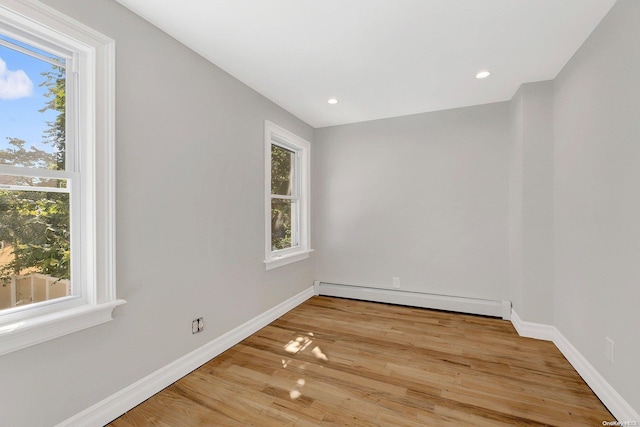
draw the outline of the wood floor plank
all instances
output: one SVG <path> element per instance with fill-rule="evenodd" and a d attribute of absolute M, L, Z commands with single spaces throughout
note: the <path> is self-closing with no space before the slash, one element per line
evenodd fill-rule
<path fill-rule="evenodd" d="M 599 425 L 614 418 L 602 404 L 552 343 L 519 337 L 510 323 L 499 319 L 328 297 L 314 297 L 112 422 L 109 427 L 167 426 L 408 426 L 488 426 L 541 425 L 564 426 Z"/>

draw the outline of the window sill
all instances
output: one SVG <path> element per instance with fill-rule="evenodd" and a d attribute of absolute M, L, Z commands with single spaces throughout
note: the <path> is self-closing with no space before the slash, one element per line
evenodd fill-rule
<path fill-rule="evenodd" d="M 4 325 L 0 329 L 0 355 L 5 354 L 91 327 L 112 320 L 112 312 L 115 307 L 127 303 L 123 299 L 95 305 L 86 305 L 46 315 L 38 316 Z"/>
<path fill-rule="evenodd" d="M 266 270 L 270 270 L 299 261 L 309 258 L 311 252 L 313 252 L 313 248 L 309 250 L 301 251 L 290 254 L 272 258 L 264 261 L 266 265 Z"/>

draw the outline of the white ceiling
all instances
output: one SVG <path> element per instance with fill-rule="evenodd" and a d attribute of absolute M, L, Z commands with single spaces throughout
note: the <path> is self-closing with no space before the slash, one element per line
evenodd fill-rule
<path fill-rule="evenodd" d="M 616 0 L 152 0 L 117 0 L 241 81 L 314 127 L 320 127 L 509 100 L 522 83 L 553 79 L 614 4 Z M 477 80 L 474 75 L 485 68 L 493 74 L 484 80 Z M 326 102 L 331 97 L 338 98 L 339 104 L 330 105 Z"/>

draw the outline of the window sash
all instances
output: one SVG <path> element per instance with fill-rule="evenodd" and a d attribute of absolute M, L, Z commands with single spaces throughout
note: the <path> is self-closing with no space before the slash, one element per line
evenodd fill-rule
<path fill-rule="evenodd" d="M 272 140 L 271 145 L 284 149 L 292 153 L 291 160 L 291 171 L 290 175 L 291 185 L 291 195 L 270 194 L 271 201 L 276 200 L 286 200 L 291 201 L 291 211 L 290 215 L 291 225 L 291 246 L 286 248 L 278 249 L 273 249 L 273 243 L 271 246 L 271 253 L 275 256 L 283 256 L 290 252 L 297 251 L 300 247 L 300 219 L 301 221 L 300 210 L 301 201 L 300 192 L 300 148 L 287 143 L 279 138 L 272 136 Z M 270 228 L 271 239 L 273 239 L 274 230 Z M 273 164 L 273 158 L 271 155 L 271 164 Z"/>
<path fill-rule="evenodd" d="M 291 160 L 291 171 L 290 175 L 291 189 L 291 197 L 299 197 L 300 189 L 300 155 L 299 148 L 290 146 L 290 145 L 278 140 L 274 138 L 272 141 L 271 146 L 279 147 L 292 153 Z M 271 195 L 277 195 L 281 197 L 288 197 L 287 195 L 278 193 L 273 193 L 273 185 L 271 185 Z M 271 163 L 273 166 L 273 159 L 271 156 Z M 270 175 L 271 180 L 274 178 Z"/>
<path fill-rule="evenodd" d="M 271 202 L 278 200 L 290 201 L 291 209 L 290 215 L 291 219 L 291 246 L 286 248 L 278 249 L 273 249 L 273 242 L 271 245 L 271 253 L 280 256 L 289 252 L 294 251 L 299 249 L 301 240 L 300 237 L 300 214 L 301 206 L 299 197 L 289 196 L 285 196 L 271 195 Z M 272 241 L 274 231 L 272 228 L 270 231 Z M 271 208 L 273 213 L 273 205 Z"/>
<path fill-rule="evenodd" d="M 80 192 L 73 190 L 75 185 L 74 180 L 79 181 L 79 174 L 64 172 L 60 174 L 50 174 L 59 178 L 63 175 L 68 176 L 65 188 L 31 186 L 13 185 L 0 185 L 0 190 L 9 191 L 28 191 L 48 193 L 64 193 L 69 194 L 69 218 L 70 250 L 71 254 L 70 269 L 71 294 L 66 296 L 15 307 L 0 309 L 0 326 L 19 319 L 31 312 L 38 311 L 39 315 L 75 307 L 86 302 L 85 298 L 87 285 L 83 280 L 81 274 L 81 244 L 79 219 L 81 214 L 81 207 Z M 37 170 L 32 173 L 19 176 L 41 177 Z"/>
<path fill-rule="evenodd" d="M 65 62 L 61 62 L 24 47 L 18 45 L 0 37 L 0 45 L 56 66 L 62 67 L 65 71 L 65 163 L 64 167 L 66 171 L 80 171 L 80 160 L 76 155 L 78 151 L 77 145 L 80 132 L 79 107 L 80 100 L 78 62 L 78 54 L 47 41 L 34 34 L 18 30 L 0 20 L 0 34 L 5 36 L 32 48 L 45 52 L 61 59 Z M 42 168 L 33 168 L 21 167 L 26 169 L 49 170 Z"/>
<path fill-rule="evenodd" d="M 64 151 L 65 159 L 64 170 L 49 169 L 40 167 L 16 166 L 0 164 L 0 175 L 33 178 L 58 179 L 66 180 L 65 188 L 30 185 L 0 185 L 0 190 L 9 191 L 25 191 L 49 193 L 69 193 L 69 224 L 71 261 L 70 262 L 71 294 L 68 296 L 0 310 L 0 324 L 18 320 L 35 312 L 39 314 L 53 312 L 75 307 L 87 301 L 82 297 L 88 293 L 84 290 L 88 285 L 81 275 L 81 258 L 82 254 L 80 232 L 82 228 L 81 217 L 82 196 L 79 190 L 81 181 L 79 162 L 75 155 L 78 151 L 76 147 L 79 121 L 78 114 L 78 73 L 74 71 L 77 57 L 72 52 L 44 40 L 40 37 L 0 22 L 0 33 L 6 37 L 0 39 L 0 44 L 21 54 L 29 56 L 64 69 L 65 87 L 65 130 Z M 62 59 L 62 62 L 35 51 L 37 50 Z M 5 38 L 9 38 L 23 45 L 16 44 Z"/>

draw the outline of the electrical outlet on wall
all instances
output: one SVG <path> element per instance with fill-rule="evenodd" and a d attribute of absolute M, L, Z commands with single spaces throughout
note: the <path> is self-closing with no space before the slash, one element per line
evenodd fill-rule
<path fill-rule="evenodd" d="M 192 334 L 195 334 L 201 332 L 204 328 L 204 322 L 203 317 L 199 317 L 201 318 L 194 319 L 192 322 Z"/>
<path fill-rule="evenodd" d="M 394 277 L 392 278 L 393 288 L 396 289 L 400 289 L 400 278 L 398 277 Z"/>
<path fill-rule="evenodd" d="M 614 341 L 607 337 L 605 337 L 605 356 L 608 361 L 612 363 L 614 363 Z"/>

